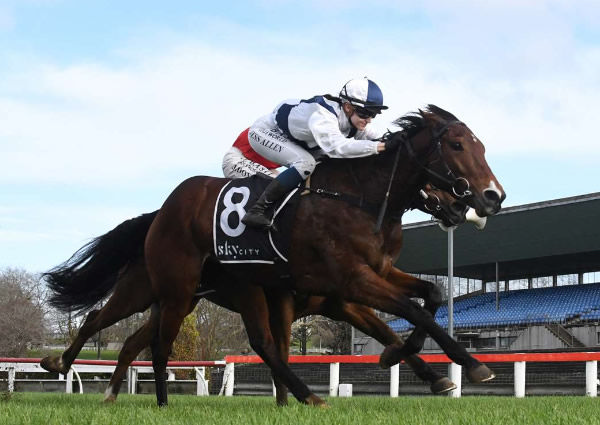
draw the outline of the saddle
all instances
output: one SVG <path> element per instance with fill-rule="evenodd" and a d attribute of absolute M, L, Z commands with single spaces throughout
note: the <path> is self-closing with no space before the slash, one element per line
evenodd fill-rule
<path fill-rule="evenodd" d="M 299 189 L 295 189 L 278 204 L 275 209 L 274 220 L 275 226 L 267 231 L 246 226 L 241 220 L 247 210 L 258 198 L 272 178 L 260 173 L 250 177 L 232 180 L 224 186 L 218 196 L 214 210 L 213 229 L 214 252 L 217 259 L 220 263 L 256 263 L 271 264 L 287 262 L 291 238 L 291 231 L 300 197 Z"/>

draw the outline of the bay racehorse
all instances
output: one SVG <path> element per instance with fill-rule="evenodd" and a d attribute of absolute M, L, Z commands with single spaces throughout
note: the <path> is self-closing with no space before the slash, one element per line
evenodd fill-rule
<path fill-rule="evenodd" d="M 54 292 L 50 300 L 54 306 L 66 311 L 86 311 L 104 297 L 97 288 L 114 289 L 109 299 L 101 308 L 90 313 L 70 347 L 61 356 L 50 356 L 43 359 L 41 363 L 44 368 L 52 372 L 66 373 L 87 339 L 99 331 L 136 312 L 145 310 L 152 302 L 151 288 L 145 267 L 142 247 L 144 238 L 156 213 L 155 211 L 127 221 L 83 247 L 67 262 L 47 273 L 45 277 Z M 290 291 L 267 289 L 273 338 L 283 360 L 288 360 L 291 321 L 312 314 L 321 314 L 335 320 L 346 321 L 385 345 L 402 346 L 403 342 L 367 307 L 323 297 L 297 295 L 293 298 Z M 228 281 L 228 277 L 215 262 L 205 267 L 200 285 L 202 296 L 234 311 L 240 311 L 239 304 L 250 298 L 260 287 L 245 288 Z M 115 401 L 128 367 L 142 349 L 150 345 L 156 324 L 156 313 L 146 324 L 127 339 L 119 355 L 118 363 L 105 394 L 105 401 Z M 466 208 L 451 196 L 432 187 L 428 184 L 411 206 L 431 214 L 447 226 L 456 225 L 464 221 Z M 456 388 L 453 383 L 433 370 L 415 354 L 403 359 L 425 381 L 430 382 L 432 393 L 442 393 Z M 401 360 L 401 356 L 393 350 L 381 358 L 381 367 L 388 367 Z M 287 402 L 287 388 L 276 379 L 277 401 L 281 406 Z M 269 327 L 259 323 L 261 316 L 248 319 L 252 326 L 264 329 Z M 249 335 L 257 335 L 256 331 L 249 330 Z M 200 299 L 201 295 L 196 295 L 196 302 Z"/>
<path fill-rule="evenodd" d="M 312 175 L 313 186 L 326 187 L 328 191 L 388 206 L 380 227 L 376 225 L 377 218 L 368 212 L 330 197 L 308 196 L 301 200 L 294 222 L 289 258 L 290 280 L 279 284 L 271 268 L 260 264 L 228 264 L 227 271 L 247 284 L 286 287 L 303 293 L 332 297 L 367 306 L 404 318 L 415 325 L 415 329 L 400 350 L 405 357 L 421 350 L 426 334 L 430 335 L 454 362 L 463 366 L 470 381 L 479 382 L 493 378 L 493 372 L 471 356 L 436 323 L 433 317 L 441 302 L 441 293 L 435 284 L 417 279 L 392 267 L 401 247 L 401 216 L 425 181 L 430 181 L 440 189 L 457 194 L 482 217 L 496 214 L 506 194 L 486 163 L 484 146 L 465 124 L 449 113 L 430 104 L 426 109 L 400 118 L 397 122 L 405 130 L 388 135 L 400 145 L 398 151 L 359 159 L 329 160 Z M 198 176 L 184 180 L 167 198 L 152 223 L 145 241 L 146 266 L 157 302 L 158 330 L 151 345 L 158 405 L 167 405 L 165 370 L 172 345 L 183 319 L 191 309 L 197 284 L 201 279 L 204 265 L 214 257 L 212 236 L 214 204 L 227 179 Z M 259 352 L 278 377 L 300 401 L 311 404 L 324 404 L 284 365 L 268 363 L 279 356 L 276 352 Z M 250 310 L 258 308 L 249 299 L 244 309 Z M 423 307 L 413 300 L 414 296 L 424 299 Z"/>

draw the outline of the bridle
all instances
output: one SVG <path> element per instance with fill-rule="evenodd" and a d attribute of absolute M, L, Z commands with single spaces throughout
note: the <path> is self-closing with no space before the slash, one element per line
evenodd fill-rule
<path fill-rule="evenodd" d="M 448 165 L 443 157 L 442 152 L 441 140 L 444 135 L 452 125 L 459 124 L 465 124 L 458 120 L 454 120 L 448 122 L 437 131 L 431 130 L 431 137 L 429 145 L 429 149 L 424 157 L 429 158 L 433 153 L 437 154 L 437 158 L 429 164 L 438 162 L 442 164 L 442 172 L 440 173 L 421 162 L 412 144 L 412 139 L 407 136 L 405 132 L 388 133 L 387 137 L 399 137 L 402 144 L 397 149 L 387 190 L 383 201 L 381 205 L 374 231 L 376 234 L 380 231 L 387 208 L 387 205 L 391 190 L 391 186 L 396 172 L 400 156 L 401 146 L 405 147 L 409 156 L 427 175 L 431 177 L 431 182 L 442 189 L 450 190 L 455 197 L 462 199 L 471 196 L 470 185 L 469 181 L 463 177 L 457 177 Z"/>
<path fill-rule="evenodd" d="M 441 162 L 442 172 L 440 173 L 422 163 L 416 153 L 412 144 L 411 138 L 405 136 L 400 139 L 406 148 L 410 158 L 432 178 L 432 182 L 442 189 L 451 190 L 452 194 L 459 199 L 465 198 L 471 196 L 470 185 L 469 181 L 463 177 L 457 177 L 448 165 L 443 157 L 442 152 L 441 139 L 448 130 L 450 126 L 457 124 L 464 124 L 460 121 L 457 120 L 448 122 L 437 131 L 432 130 L 430 142 L 430 148 L 425 157 L 430 157 L 433 153 L 437 154 L 437 158 L 429 163 Z"/>

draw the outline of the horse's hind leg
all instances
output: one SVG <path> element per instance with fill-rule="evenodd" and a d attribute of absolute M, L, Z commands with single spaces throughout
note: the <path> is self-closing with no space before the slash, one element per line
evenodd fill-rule
<path fill-rule="evenodd" d="M 269 311 L 263 288 L 252 286 L 247 286 L 244 291 L 240 290 L 234 293 L 238 296 L 239 300 L 236 306 L 243 319 L 251 346 L 271 369 L 273 374 L 284 384 L 301 403 L 318 406 L 325 406 L 326 403 L 310 391 L 306 385 L 296 376 L 282 359 L 273 339 L 269 323 Z"/>
<path fill-rule="evenodd" d="M 151 314 L 147 322 L 133 334 L 127 338 L 118 356 L 118 363 L 112 375 L 108 386 L 104 394 L 105 395 L 104 402 L 112 402 L 116 401 L 123 380 L 130 365 L 144 348 L 150 345 L 155 334 L 157 333 L 159 316 L 157 307 L 151 309 Z"/>
<path fill-rule="evenodd" d="M 119 354 L 117 366 L 111 377 L 109 384 L 105 392 L 105 402 L 112 402 L 116 401 L 123 380 L 126 374 L 128 368 L 138 355 L 143 349 L 150 346 L 154 336 L 157 332 L 158 326 L 158 305 L 153 309 L 151 309 L 151 314 L 146 323 L 133 334 L 127 338 Z M 192 306 L 195 306 L 200 299 L 198 296 Z"/>
<path fill-rule="evenodd" d="M 48 371 L 66 374 L 85 343 L 88 339 L 99 331 L 136 312 L 143 311 L 151 304 L 151 294 L 148 279 L 142 261 L 141 264 L 129 266 L 119 278 L 114 291 L 106 304 L 99 310 L 92 311 L 88 314 L 84 323 L 79 330 L 73 343 L 59 356 L 48 356 L 41 360 L 41 366 Z"/>
<path fill-rule="evenodd" d="M 275 343 L 279 351 L 279 355 L 282 361 L 288 363 L 291 332 L 291 326 L 294 319 L 295 312 L 293 294 L 287 290 L 282 291 L 270 289 L 267 292 L 271 332 Z M 276 402 L 278 406 L 284 406 L 288 404 L 288 389 L 276 374 L 272 373 L 274 383 L 276 392 Z"/>

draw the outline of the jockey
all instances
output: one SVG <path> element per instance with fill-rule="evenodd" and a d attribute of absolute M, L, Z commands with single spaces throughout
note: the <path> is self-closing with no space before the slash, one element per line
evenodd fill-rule
<path fill-rule="evenodd" d="M 249 128 L 240 133 L 232 147 L 228 150 L 223 159 L 222 168 L 224 176 L 228 178 L 242 178 L 251 176 L 259 172 L 275 178 L 278 174 L 277 168 L 281 165 L 267 160 L 255 152 L 250 145 L 248 137 Z"/>
<path fill-rule="evenodd" d="M 315 157 L 326 156 L 333 158 L 357 158 L 376 154 L 390 148 L 386 142 L 379 141 L 385 131 L 377 131 L 369 125 L 372 119 L 384 109 L 382 92 L 376 83 L 366 78 L 349 80 L 342 88 L 338 97 L 328 95 L 316 96 L 306 100 L 287 100 L 278 105 L 273 112 L 260 118 L 250 127 L 249 140 L 254 151 L 269 161 L 286 166 L 287 170 L 283 171 L 269 184 L 256 202 L 247 212 L 242 219 L 243 223 L 252 227 L 269 228 L 275 203 L 310 176 L 316 165 Z"/>

